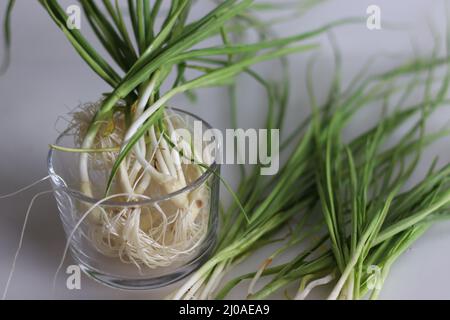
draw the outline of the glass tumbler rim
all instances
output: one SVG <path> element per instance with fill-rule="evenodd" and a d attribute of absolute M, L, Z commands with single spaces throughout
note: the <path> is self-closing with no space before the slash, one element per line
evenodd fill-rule
<path fill-rule="evenodd" d="M 193 182 L 185 187 L 173 192 L 160 196 L 154 198 L 135 201 L 123 201 L 105 200 L 88 196 L 72 188 L 68 187 L 63 181 L 63 180 L 56 172 L 53 165 L 53 158 L 57 150 L 50 148 L 47 158 L 48 173 L 54 182 L 57 181 L 57 188 L 62 190 L 74 198 L 83 202 L 95 205 L 101 201 L 101 206 L 109 207 L 136 207 L 155 204 L 160 202 L 169 200 L 179 195 L 196 189 L 202 185 L 211 175 L 215 173 L 219 166 L 217 162 L 217 158 L 210 164 L 205 172 Z M 178 113 L 183 114 L 202 122 L 202 125 L 206 127 L 209 131 L 214 128 L 206 121 L 193 113 L 173 107 L 166 107 L 167 109 L 172 110 Z M 57 138 L 54 145 L 58 145 L 61 140 L 66 137 L 71 128 L 69 128 L 61 133 Z M 216 150 L 220 152 L 220 142 L 216 140 Z"/>

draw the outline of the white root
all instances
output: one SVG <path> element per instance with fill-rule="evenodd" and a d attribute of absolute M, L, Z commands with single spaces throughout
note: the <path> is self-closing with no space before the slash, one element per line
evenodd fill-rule
<path fill-rule="evenodd" d="M 31 200 L 27 210 L 22 228 L 19 243 L 17 249 L 15 253 L 13 261 L 7 281 L 4 290 L 2 297 L 2 300 L 5 300 L 8 292 L 9 288 L 15 269 L 16 264 L 20 251 L 22 247 L 24 237 L 26 228 L 27 226 L 31 209 L 36 199 L 43 195 L 48 194 L 54 192 L 51 190 L 38 193 Z M 25 190 L 25 188 L 9 195 L 7 196 L 11 196 L 16 194 L 21 191 Z M 35 182 L 34 184 L 28 187 L 26 188 L 28 188 L 36 184 Z M 40 182 L 44 180 L 41 180 L 37 182 Z"/>
<path fill-rule="evenodd" d="M 4 199 L 12 197 L 21 193 L 39 184 L 40 183 L 45 181 L 50 178 L 50 176 L 46 176 L 32 183 L 13 192 L 0 196 L 0 199 Z"/>
<path fill-rule="evenodd" d="M 198 298 L 198 292 L 200 292 L 204 286 L 204 282 L 205 282 L 207 277 L 205 276 L 195 283 L 186 294 L 184 298 L 184 300 L 197 300 Z"/>
<path fill-rule="evenodd" d="M 313 289 L 319 286 L 325 285 L 329 283 L 334 280 L 335 276 L 334 277 L 334 273 L 332 273 L 322 278 L 311 281 L 305 288 L 304 290 L 299 291 L 295 298 L 295 300 L 305 300 L 306 298 L 310 293 Z"/>
<path fill-rule="evenodd" d="M 207 284 L 206 284 L 202 293 L 199 297 L 200 300 L 205 300 L 209 298 L 211 293 L 213 292 L 218 284 L 221 280 L 223 275 L 223 271 L 226 267 L 226 263 L 221 263 L 216 267 L 211 276 Z"/>
<path fill-rule="evenodd" d="M 186 299 L 186 294 L 187 296 L 191 290 L 192 292 L 192 290 L 198 281 L 204 281 L 205 277 L 210 269 L 210 265 L 206 264 L 191 276 L 172 297 L 173 300 L 177 300 Z M 214 265 L 210 260 L 210 264 Z"/>
<path fill-rule="evenodd" d="M 258 270 L 250 283 L 249 287 L 248 288 L 248 296 L 249 296 L 253 295 L 255 291 L 254 289 L 257 283 L 261 277 L 263 273 L 272 262 L 272 258 L 269 258 L 264 261 Z"/>

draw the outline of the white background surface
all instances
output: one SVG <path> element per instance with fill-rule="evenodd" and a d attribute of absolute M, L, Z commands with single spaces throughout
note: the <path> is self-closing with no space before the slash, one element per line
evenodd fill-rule
<path fill-rule="evenodd" d="M 13 18 L 13 60 L 8 74 L 0 79 L 0 194 L 4 194 L 45 176 L 47 147 L 57 137 L 57 128 L 64 128 L 64 120 L 55 126 L 56 119 L 81 103 L 98 99 L 108 88 L 80 59 L 57 28 L 36 1 L 19 0 Z M 343 53 L 345 74 L 350 77 L 370 56 L 385 54 L 395 56 L 378 61 L 377 68 L 385 69 L 412 55 L 412 43 L 423 55 L 431 50 L 432 40 L 428 26 L 431 22 L 442 35 L 445 29 L 444 1 L 436 0 L 332 0 L 304 16 L 301 20 L 278 26 L 278 34 L 285 35 L 301 32 L 341 17 L 366 15 L 366 8 L 370 3 L 381 6 L 383 23 L 389 21 L 404 28 L 393 30 L 370 31 L 363 25 L 339 28 L 336 35 Z M 65 240 L 53 198 L 45 195 L 37 201 L 33 209 L 8 298 L 117 299 L 143 299 L 162 298 L 176 287 L 144 292 L 128 292 L 107 288 L 83 276 L 81 291 L 67 291 L 63 275 L 59 280 L 56 293 L 52 294 L 51 281 L 62 253 Z M 399 259 L 393 268 L 381 295 L 382 299 L 450 299 L 450 223 L 442 223 L 433 228 Z M 50 188 L 47 182 L 43 185 L 12 199 L 0 200 L 0 291 L 3 290 L 17 244 L 27 205 L 33 194 Z M 207 120 L 214 126 L 222 129 L 229 126 L 226 96 L 222 89 L 201 90 L 201 99 L 193 111 Z M 304 85 L 305 63 L 310 55 L 300 55 L 292 58 L 293 88 L 288 123 L 295 124 L 303 119 L 307 106 Z M 259 127 L 262 113 L 255 112 L 265 101 L 255 85 L 248 85 L 241 97 L 240 127 Z M 315 75 L 318 86 L 317 93 L 323 97 L 332 71 L 332 60 L 324 38 L 321 58 Z M 257 254 L 232 272 L 231 277 L 256 268 L 267 254 L 266 250 Z M 441 154 L 441 162 L 450 162 L 450 152 L 447 140 L 434 147 L 432 152 Z M 237 168 L 227 167 L 224 172 L 227 178 L 234 181 Z M 435 121 L 435 125 L 448 121 L 450 113 L 446 110 Z M 233 292 L 232 298 L 243 298 L 245 285 Z M 0 1 L 0 12 L 4 13 L 5 1 Z M 76 1 L 62 1 L 67 5 Z M 366 126 L 362 117 L 361 127 Z M 179 100 L 178 105 L 183 104 L 185 100 Z"/>

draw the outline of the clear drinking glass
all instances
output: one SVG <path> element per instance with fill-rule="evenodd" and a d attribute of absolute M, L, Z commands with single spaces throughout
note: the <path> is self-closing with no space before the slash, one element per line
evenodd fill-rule
<path fill-rule="evenodd" d="M 54 150 L 49 151 L 48 162 L 48 167 L 61 220 L 70 244 L 70 250 L 73 257 L 87 275 L 104 284 L 124 289 L 150 289 L 165 286 L 184 278 L 204 263 L 215 246 L 217 236 L 218 218 L 219 188 L 220 182 L 217 174 L 220 169 L 220 164 L 213 162 L 208 170 L 204 171 L 200 177 L 182 189 L 172 193 L 159 196 L 150 200 L 139 200 L 132 202 L 121 202 L 108 200 L 95 207 L 92 214 L 133 212 L 140 220 L 137 227 L 142 228 L 142 216 L 158 207 L 167 209 L 163 212 L 169 212 L 173 198 L 194 192 L 200 188 L 205 188 L 209 194 L 209 203 L 202 203 L 202 216 L 205 220 L 206 230 L 196 243 L 195 248 L 191 249 L 187 253 L 176 255 L 167 265 L 155 267 L 149 267 L 138 262 L 128 261 L 122 261 L 118 254 L 120 248 L 106 252 L 102 247 L 105 240 L 110 246 L 115 236 L 113 228 L 110 237 L 96 236 L 100 229 L 104 231 L 107 226 L 94 222 L 88 217 L 81 219 L 91 207 L 101 201 L 101 197 L 96 198 L 88 197 L 81 193 L 79 179 L 79 154 Z M 170 109 L 178 116 L 183 118 L 186 124 L 190 126 L 196 121 L 202 124 L 202 130 L 211 129 L 210 125 L 201 119 L 187 112 L 176 109 Z M 56 145 L 71 148 L 77 148 L 73 134 L 69 129 L 57 138 Z M 107 178 L 103 172 L 90 167 L 90 174 L 93 180 L 104 187 Z M 166 241 L 160 238 L 154 239 L 155 246 Z M 219 149 L 218 141 L 214 141 L 217 153 Z M 138 250 L 146 250 L 150 246 L 145 246 Z M 154 259 L 158 259 L 157 253 Z"/>

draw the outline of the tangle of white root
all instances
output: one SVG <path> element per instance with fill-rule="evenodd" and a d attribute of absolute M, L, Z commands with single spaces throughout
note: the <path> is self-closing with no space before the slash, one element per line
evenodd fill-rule
<path fill-rule="evenodd" d="M 36 194 L 31 200 L 27 210 L 22 228 L 21 232 L 18 246 L 14 256 L 13 262 L 10 271 L 4 290 L 2 297 L 2 300 L 5 300 L 8 292 L 9 288 L 15 269 L 16 264 L 21 248 L 22 248 L 25 231 L 27 226 L 31 209 L 36 199 L 43 195 L 48 194 L 54 192 L 51 190 L 47 191 L 44 191 Z M 39 182 L 41 182 L 47 179 L 48 178 L 44 178 L 30 186 L 21 190 L 27 189 L 32 186 Z M 17 193 L 13 193 L 10 195 L 14 195 L 18 193 L 16 192 Z"/>
<path fill-rule="evenodd" d="M 131 195 L 127 193 L 122 194 L 118 194 L 109 196 L 99 201 L 92 206 L 85 212 L 83 214 L 72 230 L 67 239 L 63 254 L 54 276 L 53 283 L 53 290 L 55 290 L 57 277 L 63 265 L 69 249 L 73 238 L 78 229 L 84 221 L 98 206 L 107 201 L 116 198 L 124 196 L 131 196 L 135 197 L 139 195 Z M 138 196 L 141 198 L 148 200 L 151 198 L 144 196 Z"/>
<path fill-rule="evenodd" d="M 150 268 L 166 267 L 175 263 L 186 261 L 201 245 L 207 233 L 209 220 L 210 194 L 209 186 L 205 183 L 192 191 L 186 192 L 156 204 L 138 206 L 110 207 L 101 205 L 107 197 L 93 206 L 83 208 L 88 209 L 72 231 L 71 237 L 81 227 L 97 250 L 106 256 L 119 258 L 122 262 L 135 265 L 139 270 L 144 266 Z M 197 164 L 182 164 L 178 149 L 191 143 L 181 139 L 176 133 L 175 128 L 184 128 L 185 122 L 166 111 L 164 115 L 165 124 L 169 128 L 168 137 L 157 133 L 153 126 L 148 130 L 147 139 L 141 138 L 119 168 L 119 176 L 113 187 L 115 193 L 122 195 L 112 197 L 132 202 L 138 199 L 150 199 L 180 190 L 199 178 L 203 171 Z M 111 123 L 105 123 L 92 141 L 90 149 L 122 148 L 131 133 L 126 131 L 124 115 L 115 114 Z M 90 123 L 101 103 L 88 105 L 74 114 L 72 127 L 75 138 L 74 145 L 81 146 L 87 143 L 84 139 Z M 91 171 L 108 175 L 117 157 L 117 151 L 89 154 L 85 159 Z M 152 111 L 144 110 L 142 101 L 149 98 L 148 91 L 135 105 L 134 120 L 141 118 L 143 113 L 149 115 Z M 97 185 L 90 179 L 87 195 L 92 196 L 96 189 L 102 190 L 105 185 Z M 83 219 L 89 216 L 85 224 Z"/>
<path fill-rule="evenodd" d="M 305 288 L 305 289 L 298 292 L 295 298 L 295 300 L 305 300 L 306 298 L 310 293 L 313 289 L 319 286 L 325 285 L 329 283 L 334 280 L 335 276 L 334 277 L 334 273 L 333 273 L 321 278 L 317 279 L 310 282 Z"/>

